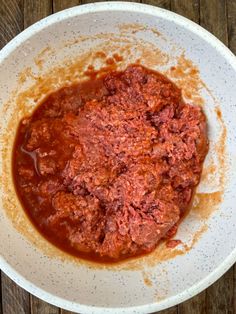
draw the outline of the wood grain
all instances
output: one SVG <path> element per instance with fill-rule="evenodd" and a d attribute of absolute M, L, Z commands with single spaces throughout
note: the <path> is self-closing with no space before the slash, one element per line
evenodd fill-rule
<path fill-rule="evenodd" d="M 217 37 L 224 43 L 227 45 L 228 44 L 227 23 L 226 4 L 226 0 L 200 0 L 200 24 L 205 28 L 212 33 Z"/>
<path fill-rule="evenodd" d="M 41 19 L 51 14 L 53 5 L 51 0 L 42 0 L 38 1 L 32 0 L 24 0 L 24 28 L 25 28 L 36 22 Z"/>
<path fill-rule="evenodd" d="M 60 310 L 59 308 L 49 304 L 41 300 L 36 297 L 31 295 L 31 303 L 30 301 L 31 309 L 31 314 L 60 314 Z"/>
<path fill-rule="evenodd" d="M 234 310 L 234 313 L 236 313 L 236 263 L 233 268 L 234 270 L 234 274 L 233 281 L 234 285 L 233 290 L 233 294 L 234 306 L 233 304 L 234 308 L 233 306 Z"/>
<path fill-rule="evenodd" d="M 87 4 L 93 2 L 102 2 L 105 0 L 98 0 L 94 1 L 88 0 L 81 0 L 82 5 L 83 4 Z M 132 2 L 142 2 L 138 0 L 121 0 L 125 2 L 127 1 Z M 118 1 L 116 0 L 109 0 L 112 1 Z"/>
<path fill-rule="evenodd" d="M 199 0 L 172 0 L 171 3 L 171 11 L 172 11 L 186 17 L 191 20 L 195 22 L 195 23 L 199 23 L 200 17 L 200 5 Z"/>
<path fill-rule="evenodd" d="M 83 4 L 87 4 L 93 2 L 89 0 L 81 0 L 82 5 Z M 103 0 L 95 0 L 97 1 L 93 1 L 96 2 L 103 2 Z"/>
<path fill-rule="evenodd" d="M 206 312 L 206 291 L 203 291 L 203 292 L 197 295 L 189 300 L 179 304 L 178 309 L 179 309 L 178 314 L 205 314 Z"/>
<path fill-rule="evenodd" d="M 170 10 L 170 0 L 142 0 L 141 2 L 145 4 L 149 4 L 155 6 L 157 6 L 161 8 L 168 9 Z"/>
<path fill-rule="evenodd" d="M 19 33 L 23 30 L 23 0 L 0 0 L 0 49 L 9 41 Z"/>
<path fill-rule="evenodd" d="M 30 312 L 29 294 L 21 288 L 10 279 L 3 272 L 2 275 L 2 304 L 3 314 L 29 314 Z"/>
<path fill-rule="evenodd" d="M 161 311 L 156 312 L 156 314 L 178 314 L 178 306 L 173 306 L 175 307 L 172 307 L 168 309 Z"/>
<path fill-rule="evenodd" d="M 53 12 L 57 12 L 74 6 L 81 4 L 81 0 L 53 0 Z"/>
<path fill-rule="evenodd" d="M 2 301 L 2 273 L 0 269 L 0 314 L 3 314 Z"/>
<path fill-rule="evenodd" d="M 206 290 L 206 313 L 209 314 L 215 314 L 222 313 L 233 314 L 234 312 L 234 295 L 233 291 L 234 289 L 233 266 L 228 272 L 213 285 Z"/>
<path fill-rule="evenodd" d="M 228 42 L 229 48 L 234 52 L 232 53 L 236 54 L 236 0 L 228 0 L 227 3 L 227 10 L 228 28 Z M 236 313 L 236 309 L 235 307 L 235 311 Z"/>

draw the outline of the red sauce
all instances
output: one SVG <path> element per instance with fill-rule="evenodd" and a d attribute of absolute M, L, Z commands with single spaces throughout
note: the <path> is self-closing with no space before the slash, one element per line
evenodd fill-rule
<path fill-rule="evenodd" d="M 177 246 L 183 242 L 180 240 L 174 239 L 170 239 L 172 240 L 168 240 L 166 243 L 166 245 L 168 248 L 172 248 L 172 249 L 176 247 Z"/>
<path fill-rule="evenodd" d="M 176 233 L 178 223 L 189 205 L 195 188 L 199 182 L 203 163 L 208 147 L 205 117 L 200 107 L 183 103 L 180 90 L 164 76 L 139 65 L 132 65 L 122 72 L 114 71 L 78 84 L 63 88 L 49 95 L 36 109 L 31 116 L 23 119 L 20 123 L 16 137 L 13 153 L 13 174 L 16 191 L 24 209 L 38 230 L 51 242 L 60 248 L 74 255 L 102 262 L 114 262 L 130 257 L 151 252 L 163 238 L 169 238 Z"/>

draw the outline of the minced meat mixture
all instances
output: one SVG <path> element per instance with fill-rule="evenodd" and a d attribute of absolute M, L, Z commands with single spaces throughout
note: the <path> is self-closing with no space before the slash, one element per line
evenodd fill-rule
<path fill-rule="evenodd" d="M 111 72 L 95 79 L 61 89 L 48 96 L 30 116 L 21 121 L 16 138 L 13 156 L 13 171 L 16 190 L 25 210 L 35 225 L 46 238 L 68 252 L 86 258 L 94 258 L 100 261 L 115 261 L 152 251 L 161 239 L 170 237 L 176 232 L 179 220 L 189 206 L 195 187 L 199 182 L 203 163 L 208 147 L 205 117 L 200 107 L 184 103 L 181 96 L 181 92 L 172 82 L 162 75 L 138 65 L 132 65 L 122 72 Z"/>

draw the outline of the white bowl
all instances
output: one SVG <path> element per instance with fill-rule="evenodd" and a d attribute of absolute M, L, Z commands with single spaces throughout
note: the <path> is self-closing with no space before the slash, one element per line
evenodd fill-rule
<path fill-rule="evenodd" d="M 108 2 L 76 7 L 53 15 L 35 24 L 13 39 L 0 53 L 0 94 L 1 156 L 0 261 L 1 269 L 18 284 L 40 298 L 55 305 L 72 311 L 86 313 L 145 313 L 160 310 L 184 301 L 206 288 L 221 276 L 236 261 L 236 217 L 235 213 L 236 195 L 236 134 L 235 130 L 236 120 L 236 60 L 234 55 L 217 39 L 199 26 L 188 20 L 175 14 L 155 7 L 132 3 Z M 21 207 L 14 192 L 11 174 L 11 151 L 14 137 L 19 119 L 33 109 L 38 101 L 48 92 L 66 83 L 82 78 L 82 69 L 91 63 L 101 66 L 104 61 L 93 52 L 103 50 L 107 55 L 117 52 L 125 57 L 119 66 L 134 62 L 139 58 L 144 65 L 164 72 L 183 89 L 183 96 L 187 101 L 202 105 L 208 118 L 210 145 L 210 151 L 204 166 L 204 173 L 201 183 L 198 187 L 192 210 L 182 223 L 176 237 L 185 244 L 170 251 L 163 243 L 150 255 L 113 266 L 97 265 L 70 257 L 46 241 L 32 226 Z"/>

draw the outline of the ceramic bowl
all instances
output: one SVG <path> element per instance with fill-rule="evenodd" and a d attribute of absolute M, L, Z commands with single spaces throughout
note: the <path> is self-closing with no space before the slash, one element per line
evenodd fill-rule
<path fill-rule="evenodd" d="M 196 24 L 178 15 L 155 7 L 132 3 L 108 2 L 80 6 L 60 12 L 44 19 L 25 30 L 0 51 L 0 122 L 1 128 L 0 141 L 1 159 L 0 250 L 1 254 L 0 263 L 1 269 L 18 284 L 41 299 L 63 308 L 80 313 L 148 313 L 167 308 L 184 301 L 206 288 L 221 276 L 236 261 L 236 217 L 235 213 L 236 195 L 236 134 L 235 130 L 236 120 L 236 58 L 220 41 Z M 46 94 L 64 85 L 84 78 L 84 70 L 91 64 L 98 68 L 103 67 L 107 59 L 116 53 L 124 58 L 118 62 L 118 68 L 124 68 L 127 64 L 137 62 L 162 72 L 175 82 L 182 90 L 184 99 L 190 103 L 201 105 L 207 116 L 210 149 L 205 163 L 201 182 L 197 189 L 190 212 L 182 222 L 175 238 L 181 240 L 182 244 L 172 249 L 168 249 L 163 241 L 152 254 L 115 265 L 99 265 L 70 257 L 49 243 L 36 231 L 27 218 L 15 194 L 11 174 L 11 152 L 18 121 L 30 112 Z"/>

